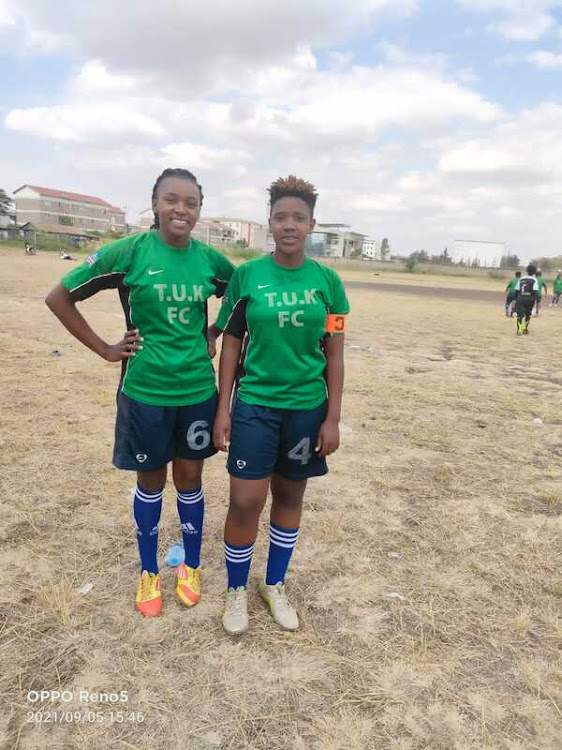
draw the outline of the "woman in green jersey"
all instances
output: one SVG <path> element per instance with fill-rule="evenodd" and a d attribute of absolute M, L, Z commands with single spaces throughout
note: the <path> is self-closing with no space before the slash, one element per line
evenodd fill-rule
<path fill-rule="evenodd" d="M 298 629 L 298 616 L 285 594 L 284 579 L 299 531 L 303 499 L 308 478 L 327 473 L 326 457 L 339 446 L 339 424 L 344 373 L 343 354 L 345 322 L 349 307 L 341 280 L 334 271 L 305 256 L 305 243 L 315 224 L 313 216 L 317 195 L 313 186 L 291 175 L 270 185 L 270 227 L 275 243 L 275 253 L 239 266 L 231 280 L 216 324 L 225 331 L 219 371 L 219 402 L 214 430 L 215 447 L 225 451 L 229 441 L 230 504 L 225 526 L 224 539 L 228 584 L 223 624 L 228 633 L 237 634 L 247 629 L 247 583 L 259 520 L 270 487 L 272 495 L 269 554 L 266 575 L 259 589 L 275 621 L 286 630 Z M 230 402 L 244 339 L 247 343 L 239 383 L 231 414 Z"/>
<path fill-rule="evenodd" d="M 220 330 L 212 326 L 207 334 L 207 299 L 213 295 L 221 296 L 235 268 L 226 258 L 211 247 L 191 238 L 191 232 L 199 218 L 204 194 L 194 175 L 185 169 L 166 169 L 155 182 L 151 201 L 155 219 L 152 231 L 126 237 L 103 246 L 81 266 L 68 273 L 47 297 L 46 303 L 68 331 L 102 358 L 110 362 L 122 362 L 122 376 L 118 394 L 113 463 L 119 468 L 138 472 L 133 508 L 141 563 L 141 573 L 134 607 L 144 616 L 159 616 L 162 609 L 161 584 L 157 560 L 158 530 L 168 463 L 172 461 L 172 472 L 185 548 L 185 561 L 176 569 L 176 596 L 188 608 L 200 601 L 201 584 L 199 567 L 204 508 L 204 498 L 201 485 L 203 460 L 215 452 L 211 437 L 217 399 L 215 377 L 209 353 Z M 123 340 L 110 345 L 91 328 L 75 304 L 106 288 L 118 288 L 127 327 Z"/>
<path fill-rule="evenodd" d="M 558 271 L 553 283 L 553 296 L 550 305 L 558 307 L 559 305 L 560 297 L 562 293 L 562 272 Z"/>

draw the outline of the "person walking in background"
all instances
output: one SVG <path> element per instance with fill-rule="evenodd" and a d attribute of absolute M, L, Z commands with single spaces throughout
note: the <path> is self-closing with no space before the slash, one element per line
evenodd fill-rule
<path fill-rule="evenodd" d="M 516 284 L 516 296 L 515 310 L 517 317 L 517 335 L 529 334 L 529 326 L 534 304 L 539 298 L 539 286 L 536 276 L 537 270 L 535 266 L 531 264 L 526 267 L 526 275 L 521 277 Z"/>
<path fill-rule="evenodd" d="M 553 283 L 553 294 L 551 302 L 551 306 L 559 307 L 560 297 L 562 293 L 562 271 L 559 270 L 555 279 Z"/>
<path fill-rule="evenodd" d="M 224 532 L 224 544 L 228 583 L 222 624 L 229 634 L 242 633 L 248 627 L 247 584 L 261 513 L 271 488 L 270 541 L 266 575 L 258 589 L 277 624 L 288 631 L 299 628 L 299 619 L 285 592 L 285 576 L 299 533 L 304 493 L 308 478 L 327 474 L 326 457 L 339 447 L 339 427 L 344 371 L 343 355 L 345 323 L 349 307 L 342 282 L 336 272 L 305 255 L 305 242 L 315 223 L 313 218 L 317 195 L 312 185 L 291 175 L 270 185 L 270 228 L 275 244 L 274 253 L 239 266 L 231 280 L 216 324 L 225 331 L 219 370 L 219 402 L 214 431 L 215 447 L 225 451 L 230 440 L 228 467 L 230 475 L 230 501 Z M 246 332 L 247 347 L 231 417 L 230 401 Z"/>
<path fill-rule="evenodd" d="M 157 559 L 158 533 L 168 463 L 172 463 L 173 482 L 177 491 L 177 507 L 184 539 L 185 561 L 176 568 L 176 594 L 181 603 L 191 608 L 201 598 L 200 559 L 204 511 L 202 483 L 203 460 L 216 453 L 211 437 L 217 398 L 215 376 L 210 357 L 220 330 L 212 325 L 207 334 L 207 299 L 214 294 L 221 297 L 235 267 L 217 250 L 190 237 L 199 216 L 204 195 L 195 175 L 184 169 L 167 169 L 157 178 L 152 194 L 154 225 L 150 231 L 126 237 L 106 245 L 66 275 L 47 297 L 46 303 L 70 333 L 104 360 L 122 363 L 122 377 L 118 392 L 113 463 L 118 468 L 138 472 L 133 507 L 142 570 L 134 607 L 144 616 L 160 616 L 162 609 L 161 584 Z M 87 324 L 75 304 L 106 288 L 118 288 L 127 326 L 124 338 L 116 344 L 108 344 Z"/>
<path fill-rule="evenodd" d="M 542 269 L 537 269 L 536 274 L 538 285 L 539 295 L 537 300 L 535 304 L 535 310 L 534 314 L 539 315 L 540 310 L 541 302 L 543 298 L 543 289 L 544 291 L 544 298 L 546 302 L 547 296 L 547 285 L 542 273 Z"/>
<path fill-rule="evenodd" d="M 505 306 L 505 312 L 506 316 L 511 317 L 514 311 L 514 306 L 517 294 L 515 290 L 518 280 L 521 276 L 521 271 L 516 271 L 514 278 L 511 279 L 507 285 L 505 291 L 506 295 Z"/>

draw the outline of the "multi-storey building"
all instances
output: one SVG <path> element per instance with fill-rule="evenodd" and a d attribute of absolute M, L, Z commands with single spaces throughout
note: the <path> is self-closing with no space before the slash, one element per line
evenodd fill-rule
<path fill-rule="evenodd" d="M 369 258 L 374 259 L 380 259 L 380 245 L 376 240 L 368 238 L 364 238 L 362 245 L 362 255 Z"/>
<path fill-rule="evenodd" d="M 232 246 L 239 240 L 244 240 L 247 246 L 265 250 L 265 240 L 267 236 L 266 226 L 243 220 L 208 218 L 200 218 L 191 233 L 194 238 L 211 245 L 221 247 Z M 140 225 L 141 231 L 149 231 L 154 221 L 154 215 L 152 209 L 146 209 L 140 213 Z M 261 243 L 256 246 L 256 242 Z"/>
<path fill-rule="evenodd" d="M 95 232 L 103 233 L 107 231 L 112 231 L 127 234 L 125 211 L 97 197 L 30 185 L 24 185 L 14 191 L 16 210 L 16 221 L 18 225 L 31 223 L 36 229 L 50 233 L 85 235 Z"/>
<path fill-rule="evenodd" d="M 210 221 L 218 222 L 230 228 L 234 233 L 234 242 L 241 241 L 248 247 L 264 251 L 266 250 L 267 244 L 268 229 L 266 225 L 251 221 L 242 219 L 233 218 L 213 217 Z"/>

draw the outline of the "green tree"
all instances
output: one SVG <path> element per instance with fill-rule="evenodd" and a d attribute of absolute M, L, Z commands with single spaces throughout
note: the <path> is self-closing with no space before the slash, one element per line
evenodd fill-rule
<path fill-rule="evenodd" d="M 500 262 L 500 268 L 503 269 L 516 270 L 520 265 L 520 260 L 518 256 L 514 254 L 508 254 L 501 257 Z"/>
<path fill-rule="evenodd" d="M 386 260 L 390 252 L 390 248 L 388 239 L 384 238 L 382 241 L 381 245 L 380 254 L 382 260 Z"/>
<path fill-rule="evenodd" d="M 5 215 L 11 216 L 13 213 L 13 201 L 7 193 L 2 189 L 0 189 L 0 215 L 7 216 Z"/>
<path fill-rule="evenodd" d="M 418 253 L 415 252 L 409 255 L 405 262 L 405 270 L 408 272 L 414 272 L 415 267 L 417 263 L 417 259 Z"/>

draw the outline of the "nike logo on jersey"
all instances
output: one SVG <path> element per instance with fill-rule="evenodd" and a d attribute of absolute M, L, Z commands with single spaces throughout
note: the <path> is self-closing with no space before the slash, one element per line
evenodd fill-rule
<path fill-rule="evenodd" d="M 148 275 L 150 276 L 161 273 L 165 270 L 163 269 L 159 270 L 148 270 Z"/>
<path fill-rule="evenodd" d="M 258 285 L 257 288 L 258 290 L 261 289 L 270 287 L 270 284 L 266 284 L 268 285 Z"/>

